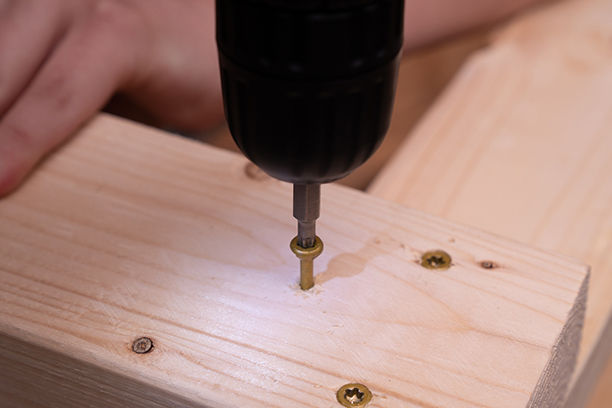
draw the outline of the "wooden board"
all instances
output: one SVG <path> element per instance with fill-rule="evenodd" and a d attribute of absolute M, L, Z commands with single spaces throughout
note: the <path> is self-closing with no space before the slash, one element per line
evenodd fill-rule
<path fill-rule="evenodd" d="M 586 291 L 587 268 L 572 260 L 457 225 L 339 186 L 325 186 L 319 232 L 327 247 L 317 262 L 316 288 L 307 294 L 297 288 L 297 261 L 287 246 L 296 229 L 291 214 L 291 187 L 258 173 L 240 156 L 102 115 L 42 167 L 17 193 L 0 202 L 0 392 L 1 406 L 40 407 L 336 407 L 336 389 L 354 380 L 368 385 L 375 395 L 369 407 L 556 407 L 571 374 L 580 336 Z M 428 270 L 418 264 L 422 252 L 432 249 L 444 249 L 454 258 L 447 271 Z M 133 354 L 130 344 L 140 336 L 150 336 L 155 346 L 149 354 Z M 493 260 L 500 267 L 485 270 L 480 261 Z"/>
<path fill-rule="evenodd" d="M 497 34 L 491 46 L 473 57 L 370 188 L 372 194 L 453 220 L 513 238 L 532 245 L 574 256 L 592 265 L 592 278 L 578 380 L 575 384 L 572 406 L 582 406 L 612 347 L 611 335 L 610 316 L 612 305 L 612 204 L 612 47 L 612 2 L 604 0 L 582 0 L 556 3 L 520 18 Z"/>

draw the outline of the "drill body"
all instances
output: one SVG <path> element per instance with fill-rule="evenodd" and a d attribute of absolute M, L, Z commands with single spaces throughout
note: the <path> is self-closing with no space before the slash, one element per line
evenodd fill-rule
<path fill-rule="evenodd" d="M 325 183 L 344 177 L 370 157 L 382 140 L 388 128 L 393 101 L 399 56 L 401 52 L 403 33 L 403 2 L 399 0 L 310 1 L 306 0 L 217 0 L 217 35 L 226 118 L 235 141 L 246 156 L 270 175 L 281 180 L 298 184 Z"/>

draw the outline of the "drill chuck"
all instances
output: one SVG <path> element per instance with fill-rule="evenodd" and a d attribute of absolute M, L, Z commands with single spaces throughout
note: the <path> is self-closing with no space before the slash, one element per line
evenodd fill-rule
<path fill-rule="evenodd" d="M 399 57 L 401 53 L 403 33 L 403 0 L 217 0 L 217 36 L 225 113 L 233 137 L 244 154 L 269 175 L 284 181 L 300 184 L 326 183 L 344 177 L 370 157 L 382 140 L 388 128 L 394 96 Z"/>

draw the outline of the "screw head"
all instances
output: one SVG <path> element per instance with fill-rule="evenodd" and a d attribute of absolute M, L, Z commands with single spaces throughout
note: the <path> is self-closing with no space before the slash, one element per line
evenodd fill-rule
<path fill-rule="evenodd" d="M 151 351 L 153 347 L 153 343 L 151 339 L 147 337 L 142 337 L 135 340 L 132 345 L 132 351 L 138 354 L 145 354 Z"/>
<path fill-rule="evenodd" d="M 312 247 L 306 248 L 301 247 L 298 243 L 298 236 L 295 236 L 290 243 L 290 249 L 300 260 L 304 259 L 308 260 L 312 260 L 320 255 L 323 251 L 324 246 L 322 240 L 317 236 L 315 236 L 315 242 Z"/>
<path fill-rule="evenodd" d="M 450 268 L 452 259 L 449 254 L 444 251 L 440 250 L 435 250 L 433 251 L 428 251 L 423 254 L 421 258 L 421 266 L 422 266 L 428 269 L 444 270 Z"/>
<path fill-rule="evenodd" d="M 370 402 L 372 398 L 372 394 L 368 388 L 365 385 L 357 383 L 350 383 L 341 387 L 337 392 L 337 400 L 342 406 L 351 408 L 358 407 L 364 407 Z"/>

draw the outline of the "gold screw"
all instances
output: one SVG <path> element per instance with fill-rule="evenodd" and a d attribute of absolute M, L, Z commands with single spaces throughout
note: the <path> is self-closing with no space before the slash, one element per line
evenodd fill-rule
<path fill-rule="evenodd" d="M 444 251 L 440 250 L 436 250 L 434 251 L 429 251 L 424 253 L 421 258 L 421 266 L 422 266 L 428 269 L 434 269 L 441 270 L 448 269 L 451 265 L 451 258 L 449 254 Z"/>
<path fill-rule="evenodd" d="M 345 407 L 353 408 L 356 407 L 364 407 L 370 402 L 372 398 L 372 394 L 370 390 L 365 385 L 357 383 L 352 383 L 342 386 L 337 392 L 337 399 L 339 403 Z"/>
<path fill-rule="evenodd" d="M 153 347 L 153 343 L 151 339 L 147 337 L 142 337 L 135 340 L 132 345 L 132 351 L 138 354 L 143 354 L 147 353 L 151 351 Z"/>
<path fill-rule="evenodd" d="M 323 249 L 323 244 L 321 240 L 317 235 L 315 238 L 315 242 L 313 246 L 309 248 L 304 248 L 298 245 L 298 238 L 297 236 L 290 242 L 290 247 L 293 253 L 297 256 L 300 261 L 300 286 L 302 290 L 308 290 L 314 286 L 314 259 L 322 253 Z"/>

